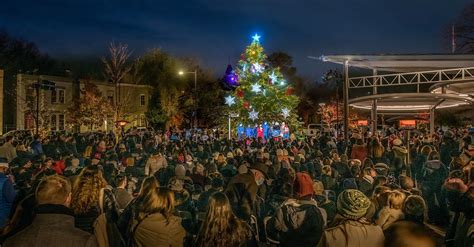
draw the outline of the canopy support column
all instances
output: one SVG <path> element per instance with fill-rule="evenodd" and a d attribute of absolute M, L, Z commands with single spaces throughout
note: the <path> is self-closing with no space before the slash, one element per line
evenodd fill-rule
<path fill-rule="evenodd" d="M 349 139 L 348 133 L 349 126 L 349 107 L 348 103 L 349 95 L 348 97 L 349 91 L 349 62 L 347 59 L 344 63 L 344 90 L 343 94 L 344 108 L 344 139 L 347 146 Z"/>
<path fill-rule="evenodd" d="M 371 132 L 374 137 L 376 135 L 377 127 L 377 99 L 375 99 L 372 101 L 371 118 Z M 372 94 L 375 95 L 377 94 L 377 82 L 375 79 L 374 83 L 373 90 Z M 377 69 L 373 69 L 373 76 L 376 76 L 377 74 Z"/>

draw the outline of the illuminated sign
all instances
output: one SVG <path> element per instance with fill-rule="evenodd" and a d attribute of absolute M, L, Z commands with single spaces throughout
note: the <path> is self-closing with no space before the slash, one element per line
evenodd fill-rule
<path fill-rule="evenodd" d="M 415 128 L 416 126 L 416 120 L 400 120 L 399 123 L 399 127 L 402 128 Z"/>
<path fill-rule="evenodd" d="M 368 120 L 357 120 L 357 125 L 360 126 L 368 126 Z"/>

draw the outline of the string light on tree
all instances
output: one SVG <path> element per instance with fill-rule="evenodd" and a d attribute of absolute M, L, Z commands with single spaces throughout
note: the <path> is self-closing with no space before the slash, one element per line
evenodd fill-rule
<path fill-rule="evenodd" d="M 286 84 L 286 80 L 285 79 L 281 79 L 280 81 L 280 85 L 283 86 L 287 85 Z"/>
<path fill-rule="evenodd" d="M 225 104 L 229 106 L 229 107 L 235 104 L 235 97 L 230 95 L 229 94 L 226 98 L 225 96 Z"/>
<path fill-rule="evenodd" d="M 284 108 L 280 111 L 282 111 L 282 115 L 286 120 L 290 115 L 290 110 L 288 108 Z"/>
<path fill-rule="evenodd" d="M 261 92 L 262 91 L 261 86 L 261 85 L 257 83 L 253 83 L 251 87 L 252 87 L 251 91 L 257 94 Z"/>
<path fill-rule="evenodd" d="M 258 119 L 259 112 L 258 112 L 253 109 L 251 109 L 253 110 L 249 112 L 249 119 L 252 119 L 250 120 L 254 121 Z"/>

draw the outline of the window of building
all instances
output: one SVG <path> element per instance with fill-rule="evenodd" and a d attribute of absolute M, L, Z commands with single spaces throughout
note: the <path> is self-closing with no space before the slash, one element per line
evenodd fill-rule
<path fill-rule="evenodd" d="M 145 96 L 146 95 L 142 94 L 140 96 L 140 106 L 145 106 L 146 102 Z"/>
<path fill-rule="evenodd" d="M 52 114 L 54 115 L 51 115 L 51 120 L 50 127 L 51 125 L 51 130 L 56 130 L 57 128 L 57 126 L 56 115 Z"/>
<path fill-rule="evenodd" d="M 51 90 L 51 103 L 54 104 L 64 104 L 65 102 L 65 91 L 66 90 L 62 89 Z"/>
<path fill-rule="evenodd" d="M 51 93 L 51 103 L 53 104 L 57 103 L 57 90 L 52 90 Z"/>
<path fill-rule="evenodd" d="M 65 102 L 65 90 L 58 90 L 59 99 L 58 97 L 58 99 L 60 104 L 64 104 Z"/>
<path fill-rule="evenodd" d="M 60 114 L 56 116 L 58 116 L 58 130 L 62 130 L 61 131 L 65 129 L 65 118 L 64 114 Z"/>

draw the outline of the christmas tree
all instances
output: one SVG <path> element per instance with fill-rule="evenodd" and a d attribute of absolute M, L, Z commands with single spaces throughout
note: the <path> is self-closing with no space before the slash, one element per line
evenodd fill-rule
<path fill-rule="evenodd" d="M 292 128 L 296 128 L 298 124 L 297 117 L 296 108 L 299 102 L 299 98 L 293 94 L 293 88 L 290 83 L 286 81 L 278 68 L 272 68 L 269 64 L 263 48 L 260 43 L 260 36 L 255 34 L 251 43 L 242 54 L 235 73 L 239 85 L 235 90 L 226 95 L 225 102 L 228 107 L 228 113 L 238 115 L 234 124 L 261 124 L 265 122 L 271 123 L 276 122 L 280 123 L 284 122 Z"/>

